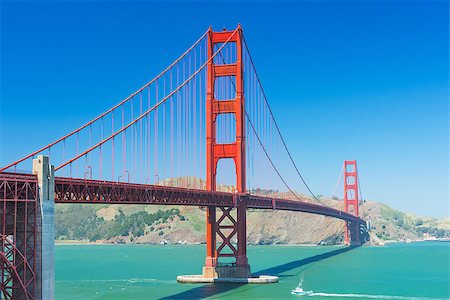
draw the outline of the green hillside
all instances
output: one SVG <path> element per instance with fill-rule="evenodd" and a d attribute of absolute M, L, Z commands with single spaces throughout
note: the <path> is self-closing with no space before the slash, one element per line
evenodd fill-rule
<path fill-rule="evenodd" d="M 106 243 L 203 243 L 205 231 L 205 210 L 197 207 L 191 207 L 128 205 L 57 204 L 55 212 L 56 234 L 57 241 L 84 241 Z M 336 219 L 308 214 L 292 212 L 267 210 L 248 210 L 248 243 L 258 244 L 337 244 L 342 242 L 344 223 Z M 421 217 L 401 212 L 381 203 L 368 201 L 361 206 L 361 213 L 371 226 L 372 243 L 381 244 L 387 240 L 417 240 L 425 238 L 450 238 L 450 219 L 436 219 L 428 217 Z M 323 198 L 320 200 L 337 208 L 342 208 L 342 201 Z"/>

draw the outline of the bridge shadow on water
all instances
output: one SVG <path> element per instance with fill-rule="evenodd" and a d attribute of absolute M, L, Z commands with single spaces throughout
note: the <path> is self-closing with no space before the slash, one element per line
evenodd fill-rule
<path fill-rule="evenodd" d="M 348 247 L 342 248 L 310 257 L 290 262 L 262 270 L 252 274 L 253 276 L 266 275 L 272 275 L 280 277 L 288 277 L 294 275 L 282 275 L 282 273 L 295 269 L 308 264 L 316 262 L 350 251 L 358 246 L 350 246 Z M 173 295 L 162 298 L 160 299 L 195 299 L 211 297 L 215 295 L 230 291 L 232 290 L 248 284 L 230 283 L 213 283 L 199 286 L 189 290 Z"/>

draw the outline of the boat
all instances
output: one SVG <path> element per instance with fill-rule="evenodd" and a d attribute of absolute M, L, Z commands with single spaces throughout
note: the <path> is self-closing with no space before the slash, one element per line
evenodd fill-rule
<path fill-rule="evenodd" d="M 300 282 L 295 289 L 294 288 L 291 292 L 292 295 L 307 296 L 312 294 L 314 292 L 312 291 L 304 291 L 302 287 L 304 278 L 303 274 L 302 272 L 301 280 Z"/>
<path fill-rule="evenodd" d="M 314 292 L 312 291 L 305 291 L 299 286 L 298 286 L 290 292 L 292 293 L 290 294 L 302 296 L 307 296 L 312 294 Z"/>

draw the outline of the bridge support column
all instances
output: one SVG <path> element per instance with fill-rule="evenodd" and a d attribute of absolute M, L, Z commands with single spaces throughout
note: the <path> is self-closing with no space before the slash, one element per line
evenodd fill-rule
<path fill-rule="evenodd" d="M 216 207 L 207 207 L 206 214 L 206 254 L 205 265 L 203 268 L 203 276 L 209 278 L 218 277 L 216 270 L 217 262 L 216 237 Z"/>
<path fill-rule="evenodd" d="M 360 225 L 359 222 L 346 222 L 345 237 L 345 239 L 346 245 L 357 246 L 361 246 L 362 244 L 360 229 Z"/>
<path fill-rule="evenodd" d="M 243 267 L 248 268 L 248 273 L 247 277 L 250 276 L 250 267 L 248 263 L 247 252 L 246 226 L 246 210 L 245 203 L 241 202 L 237 208 L 237 217 L 238 221 L 237 228 L 237 241 L 238 245 L 236 261 L 236 265 Z"/>
<path fill-rule="evenodd" d="M 51 300 L 55 298 L 54 289 L 55 284 L 54 255 L 55 226 L 54 221 L 54 193 L 55 189 L 54 172 L 54 166 L 49 164 L 49 158 L 45 156 L 39 155 L 33 162 L 33 173 L 37 175 L 39 190 L 39 198 L 37 218 L 36 268 L 37 290 L 37 299 Z"/>
<path fill-rule="evenodd" d="M 225 207 L 208 207 L 206 219 L 206 257 L 202 276 L 180 276 L 176 279 L 181 282 L 199 283 L 223 281 L 230 282 L 264 283 L 275 282 L 279 279 L 275 276 L 251 278 L 250 266 L 248 262 L 246 248 L 246 210 L 245 201 L 239 196 L 246 193 L 245 120 L 245 111 L 242 48 L 242 31 L 240 26 L 234 31 L 213 32 L 211 29 L 208 34 L 208 58 L 206 88 L 207 92 L 206 103 L 206 191 L 216 191 L 216 177 L 218 161 L 222 159 L 233 159 L 236 167 L 236 193 L 232 205 Z M 234 143 L 218 143 L 216 137 L 217 117 L 222 114 L 233 114 L 236 121 L 236 138 Z M 231 81 L 236 93 L 234 99 L 222 99 L 215 93 L 215 83 L 218 78 Z M 214 46 L 228 42 L 230 47 L 234 47 L 236 55 L 234 62 L 220 61 L 221 54 L 216 56 L 217 60 L 213 60 Z M 217 244 L 217 236 L 220 236 L 221 243 Z M 232 261 L 219 262 L 219 259 Z"/>
<path fill-rule="evenodd" d="M 236 192 L 241 193 L 246 193 L 245 130 L 243 71 L 242 48 L 242 31 L 239 26 L 235 31 L 214 32 L 210 30 L 208 36 L 208 54 L 209 62 L 207 68 L 206 129 L 206 185 L 208 191 L 216 191 L 216 177 L 218 161 L 226 158 L 234 160 L 236 171 Z M 208 277 L 229 277 L 234 278 L 251 276 L 246 253 L 246 208 L 240 197 L 236 195 L 233 207 L 220 207 L 221 215 L 216 217 L 216 208 L 209 207 L 207 213 L 207 225 L 206 234 L 207 252 L 203 276 Z M 236 139 L 234 143 L 221 144 L 217 142 L 216 131 L 217 117 L 222 114 L 234 114 L 236 122 Z M 216 79 L 231 80 L 232 76 L 235 81 L 234 87 L 236 93 L 234 98 L 222 101 L 216 93 L 215 86 Z M 216 61 L 212 59 L 214 52 L 214 47 L 227 41 L 230 47 L 236 48 L 236 57 L 234 62 Z M 218 263 L 220 258 L 234 258 L 235 261 L 227 265 Z M 221 238 L 221 245 L 217 244 L 216 236 Z M 237 245 L 233 244 L 234 239 L 237 239 Z"/>
<path fill-rule="evenodd" d="M 350 161 L 344 161 L 344 211 L 352 214 L 359 218 L 359 195 L 357 167 L 356 160 Z M 346 222 L 345 230 L 344 235 L 344 243 L 347 245 L 352 245 L 361 244 L 360 240 L 360 234 L 359 223 L 352 224 L 351 222 Z"/>
<path fill-rule="evenodd" d="M 235 207 L 220 207 L 221 214 L 217 220 L 216 207 L 207 208 L 207 254 L 202 274 L 206 278 L 247 278 L 251 276 L 250 265 L 249 266 L 246 250 L 246 210 L 245 203 L 240 201 L 239 197 L 235 197 L 237 202 Z M 219 263 L 220 257 L 225 258 L 234 258 L 234 262 L 226 263 Z M 237 243 L 232 243 L 235 238 Z M 219 244 L 216 237 L 219 236 Z M 235 211 L 237 216 L 232 215 Z"/>

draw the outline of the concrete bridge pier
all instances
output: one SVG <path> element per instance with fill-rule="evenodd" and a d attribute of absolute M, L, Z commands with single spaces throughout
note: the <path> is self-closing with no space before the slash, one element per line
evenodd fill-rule
<path fill-rule="evenodd" d="M 36 248 L 36 299 L 40 299 L 51 300 L 55 299 L 55 284 L 54 253 L 55 228 L 54 219 L 54 193 L 55 187 L 54 166 L 49 164 L 49 157 L 40 155 L 33 160 L 33 174 L 37 175 L 39 190 L 39 198 L 36 227 L 37 227 Z"/>

